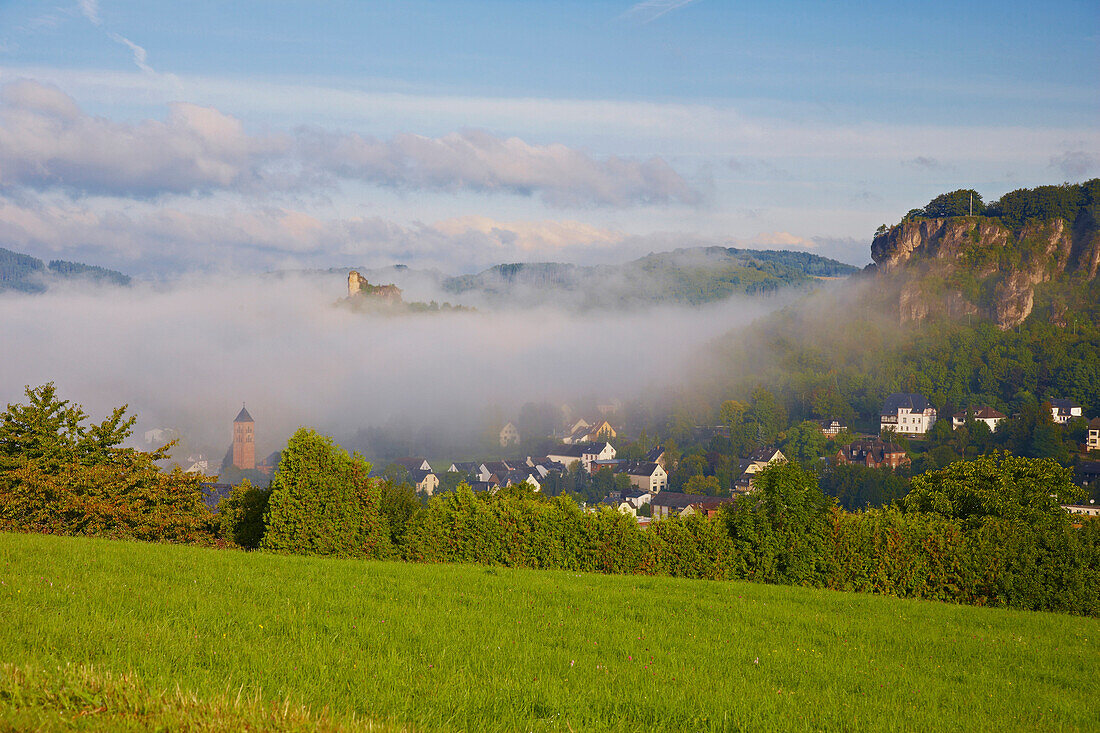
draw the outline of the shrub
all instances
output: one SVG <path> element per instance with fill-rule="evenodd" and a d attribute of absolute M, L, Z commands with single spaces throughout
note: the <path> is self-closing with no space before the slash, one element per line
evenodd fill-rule
<path fill-rule="evenodd" d="M 264 518 L 265 532 L 260 545 L 263 549 L 302 554 L 356 556 L 372 558 L 388 557 L 392 550 L 388 529 L 379 508 L 379 490 L 369 478 L 370 465 L 357 454 L 350 456 L 329 438 L 302 427 L 291 438 L 282 454 L 277 472 L 272 482 L 268 507 Z"/>

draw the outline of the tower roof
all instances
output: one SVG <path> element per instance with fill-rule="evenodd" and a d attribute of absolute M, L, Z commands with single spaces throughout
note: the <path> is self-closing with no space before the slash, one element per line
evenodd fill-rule
<path fill-rule="evenodd" d="M 243 406 L 242 409 L 235 419 L 234 418 L 234 423 L 250 422 L 254 422 L 253 418 L 250 415 Z"/>

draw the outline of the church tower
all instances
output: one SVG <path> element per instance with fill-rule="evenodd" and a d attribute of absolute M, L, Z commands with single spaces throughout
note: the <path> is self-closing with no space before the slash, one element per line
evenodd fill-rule
<path fill-rule="evenodd" d="M 233 422 L 233 466 L 239 469 L 256 469 L 254 438 L 254 420 L 243 406 L 242 409 Z"/>

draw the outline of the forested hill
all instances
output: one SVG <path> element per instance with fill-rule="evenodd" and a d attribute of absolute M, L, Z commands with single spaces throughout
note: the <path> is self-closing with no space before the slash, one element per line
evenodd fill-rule
<path fill-rule="evenodd" d="M 442 282 L 443 289 L 458 296 L 473 293 L 527 305 L 568 301 L 581 308 L 634 306 L 660 303 L 701 304 L 740 294 L 757 294 L 775 292 L 784 287 L 804 285 L 823 277 L 846 277 L 858 269 L 840 262 L 804 252 L 755 250 L 719 247 L 681 249 L 651 255 L 620 265 L 582 266 L 558 263 L 526 263 L 498 265 L 476 274 L 446 278 Z"/>
<path fill-rule="evenodd" d="M 45 291 L 52 281 L 77 278 L 101 284 L 123 286 L 130 284 L 130 277 L 116 271 L 96 266 L 61 260 L 54 260 L 45 265 L 41 260 L 31 256 L 0 248 L 0 292 L 7 290 L 36 293 Z"/>
<path fill-rule="evenodd" d="M 1078 314 L 1094 310 L 1098 300 L 1097 274 L 1100 269 L 1100 178 L 1085 182 L 1016 190 L 987 205 L 976 191 L 963 189 L 938 196 L 923 208 L 911 210 L 897 226 L 879 228 L 871 247 L 878 284 L 902 321 L 920 321 L 939 316 L 989 319 L 1002 329 L 1016 327 L 1032 316 L 1062 325 Z"/>

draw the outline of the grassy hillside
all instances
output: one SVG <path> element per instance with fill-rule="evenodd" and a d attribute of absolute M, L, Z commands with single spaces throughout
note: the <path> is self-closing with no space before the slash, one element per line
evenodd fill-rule
<path fill-rule="evenodd" d="M 159 716 L 230 707 L 236 693 L 330 712 L 335 719 L 407 724 L 418 729 L 497 730 L 705 730 L 806 728 L 919 730 L 1090 729 L 1099 715 L 1092 687 L 1100 668 L 1100 620 L 947 605 L 786 587 L 460 566 L 327 560 L 35 535 L 0 535 L 0 659 L 56 676 L 38 687 L 64 687 L 71 695 L 11 694 L 11 689 L 39 689 L 10 666 L 0 670 L 0 730 L 40 724 L 60 730 L 67 719 L 92 726 L 112 713 L 119 695 L 87 695 L 87 715 L 77 718 L 81 689 L 66 664 L 94 665 L 100 687 L 104 676 L 146 689 Z M 67 718 L 44 712 L 68 700 Z"/>

